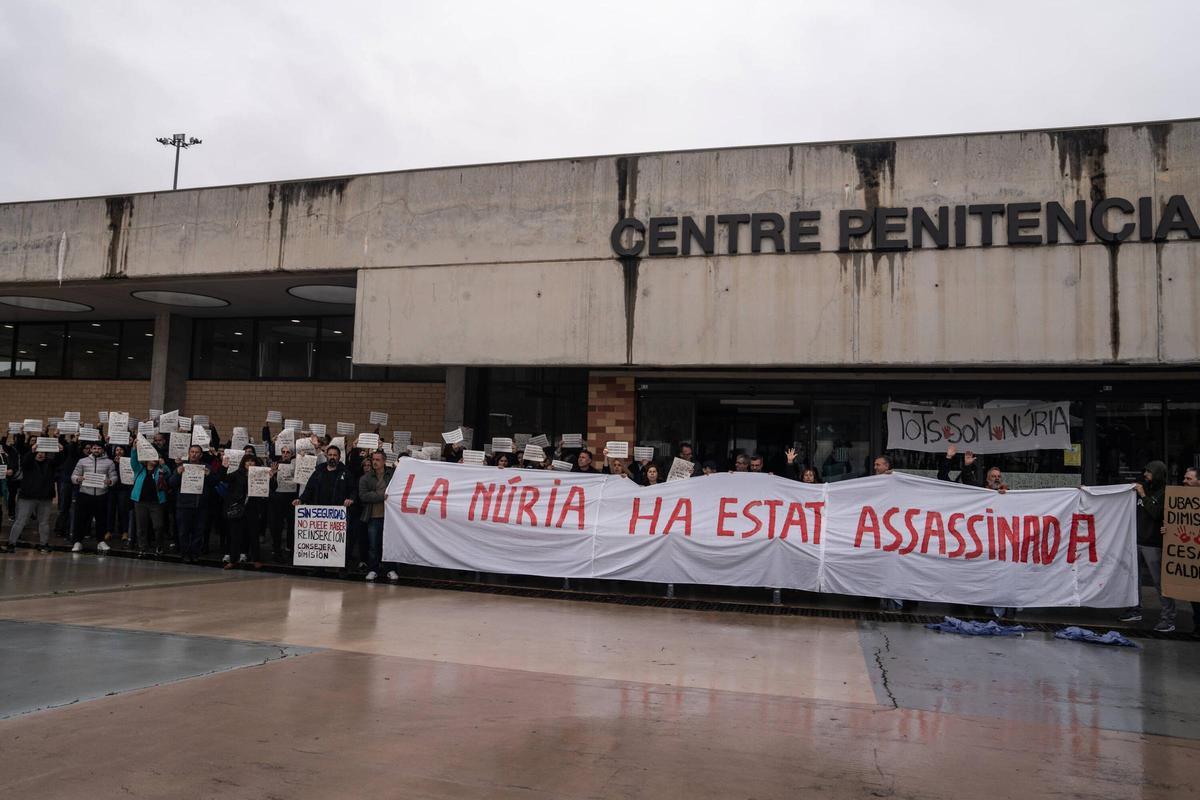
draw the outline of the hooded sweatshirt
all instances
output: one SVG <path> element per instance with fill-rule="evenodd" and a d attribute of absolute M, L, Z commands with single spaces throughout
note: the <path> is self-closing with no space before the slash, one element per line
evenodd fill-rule
<path fill-rule="evenodd" d="M 1142 480 L 1145 490 L 1145 496 L 1138 499 L 1137 514 L 1137 539 L 1139 545 L 1162 548 L 1161 529 L 1163 525 L 1167 468 L 1163 461 L 1150 461 L 1144 469 L 1151 474 L 1151 480 L 1147 482 Z"/>

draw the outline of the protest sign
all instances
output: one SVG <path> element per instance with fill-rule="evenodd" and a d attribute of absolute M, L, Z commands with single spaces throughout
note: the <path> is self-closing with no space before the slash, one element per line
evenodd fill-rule
<path fill-rule="evenodd" d="M 1084 606 L 1114 608 L 1132 606 L 1138 597 L 1134 494 L 1127 485 L 1004 492 L 896 473 L 824 484 L 805 484 L 762 473 L 728 473 L 643 487 L 619 476 L 528 471 L 502 472 L 486 467 L 441 464 L 407 459 L 400 461 L 387 491 L 383 560 L 440 568 L 545 576 L 770 587 L 986 606 Z M 515 487 L 519 501 L 507 502 Z"/>
<path fill-rule="evenodd" d="M 43 429 L 42 420 L 28 418 L 23 421 L 23 431 L 27 433 L 40 433 Z"/>
<path fill-rule="evenodd" d="M 344 568 L 346 553 L 347 509 L 343 506 L 299 505 L 295 509 L 293 565 Z"/>
<path fill-rule="evenodd" d="M 317 467 L 317 456 L 314 454 L 303 454 L 296 457 L 295 462 L 294 479 L 298 486 L 301 490 L 305 487 L 309 479 Z"/>
<path fill-rule="evenodd" d="M 543 448 L 527 442 L 523 451 L 522 460 L 525 461 L 540 464 L 545 460 L 545 453 Z"/>
<path fill-rule="evenodd" d="M 685 479 L 692 477 L 694 470 L 694 464 L 686 460 L 676 457 L 673 461 L 667 476 L 667 482 L 675 481 Z"/>
<path fill-rule="evenodd" d="M 380 437 L 374 433 L 362 433 L 357 436 L 356 449 L 364 449 L 369 451 L 373 451 L 379 448 L 380 442 Z"/>
<path fill-rule="evenodd" d="M 230 446 L 230 450 L 243 451 L 249 443 L 249 437 L 246 427 L 234 427 L 231 435 Z"/>
<path fill-rule="evenodd" d="M 182 461 L 187 459 L 189 447 L 191 446 L 191 433 L 185 432 L 171 432 L 168 450 L 168 457 L 177 461 Z"/>
<path fill-rule="evenodd" d="M 295 445 L 295 450 L 296 454 L 315 453 L 316 449 L 316 445 L 312 442 L 311 438 L 304 437 L 296 440 Z"/>
<path fill-rule="evenodd" d="M 643 462 L 652 461 L 654 458 L 654 447 L 634 447 L 634 459 L 639 462 Z"/>
<path fill-rule="evenodd" d="M 494 437 L 491 446 L 493 454 L 500 453 L 514 453 L 514 443 L 511 438 L 503 437 Z"/>
<path fill-rule="evenodd" d="M 206 415 L 202 415 L 198 414 L 193 416 L 193 425 L 201 425 L 207 427 L 210 425 L 209 417 Z"/>
<path fill-rule="evenodd" d="M 572 464 L 569 461 L 555 460 L 552 461 L 551 469 L 555 471 L 567 472 L 571 472 L 573 468 Z"/>
<path fill-rule="evenodd" d="M 398 451 L 406 450 L 412 444 L 412 435 L 410 431 L 393 431 L 393 441 L 395 446 Z"/>
<path fill-rule="evenodd" d="M 288 428 L 279 433 L 275 438 L 274 444 L 276 453 L 280 452 L 285 448 L 295 451 L 296 435 L 296 430 Z"/>
<path fill-rule="evenodd" d="M 163 414 L 163 410 L 161 409 L 150 408 L 148 411 L 148 415 L 149 419 L 153 420 L 159 418 Z"/>
<path fill-rule="evenodd" d="M 14 434 L 22 432 L 22 422 L 13 421 L 8 423 L 8 430 L 9 434 Z"/>
<path fill-rule="evenodd" d="M 269 467 L 251 466 L 248 469 L 248 483 L 247 496 L 265 498 L 269 496 L 270 474 L 271 471 Z"/>
<path fill-rule="evenodd" d="M 64 421 L 79 423 L 81 420 L 81 416 L 80 412 L 76 411 L 68 411 L 64 413 L 62 420 Z"/>
<path fill-rule="evenodd" d="M 1161 575 L 1161 596 L 1182 600 L 1200 601 L 1200 487 L 1168 487 L 1166 491 Z"/>
<path fill-rule="evenodd" d="M 356 427 L 354 423 L 341 422 L 337 422 L 335 428 L 337 434 L 343 436 L 353 435 L 355 433 Z"/>
<path fill-rule="evenodd" d="M 466 449 L 474 446 L 474 429 L 468 426 L 460 426 L 460 430 L 462 431 L 463 439 L 463 445 Z"/>
<path fill-rule="evenodd" d="M 329 447 L 336 447 L 344 455 L 346 451 L 345 437 L 341 436 L 336 436 L 331 439 Z"/>
<path fill-rule="evenodd" d="M 47 419 L 47 427 L 52 428 L 56 428 L 60 423 L 64 421 L 61 417 L 52 416 Z"/>
<path fill-rule="evenodd" d="M 147 440 L 145 436 L 139 434 L 136 440 L 135 444 L 137 456 L 140 462 L 145 463 L 151 461 L 155 461 L 160 459 L 159 453 L 150 441 Z"/>
<path fill-rule="evenodd" d="M 129 418 L 129 414 L 125 412 L 110 411 L 108 414 L 108 423 L 110 432 L 117 429 L 121 429 L 128 430 Z"/>
<path fill-rule="evenodd" d="M 309 428 L 311 434 L 320 437 L 324 437 L 326 434 L 326 425 L 317 423 L 310 423 Z"/>
<path fill-rule="evenodd" d="M 79 440 L 83 442 L 97 442 L 101 441 L 101 437 L 99 431 L 93 427 L 90 426 L 79 429 Z"/>
<path fill-rule="evenodd" d="M 57 423 L 56 427 L 59 434 L 78 434 L 80 430 L 80 424 L 76 421 L 70 421 L 64 420 Z"/>
<path fill-rule="evenodd" d="M 277 491 L 285 493 L 294 493 L 297 489 L 297 484 L 295 480 L 296 463 L 292 462 L 281 462 L 276 465 L 276 475 Z"/>
<path fill-rule="evenodd" d="M 267 443 L 263 442 L 257 442 L 250 445 L 253 449 L 256 455 L 261 459 L 266 459 L 269 453 Z"/>
<path fill-rule="evenodd" d="M 109 430 L 108 439 L 108 443 L 115 445 L 129 446 L 130 441 L 130 433 L 127 429 L 121 428 L 113 428 Z"/>
<path fill-rule="evenodd" d="M 572 434 L 563 434 L 562 441 L 562 447 L 565 449 L 583 449 L 583 435 L 578 433 L 574 433 Z"/>
<path fill-rule="evenodd" d="M 546 434 L 539 434 L 529 439 L 528 443 L 536 445 L 544 449 L 548 449 L 550 446 L 550 442 Z"/>
<path fill-rule="evenodd" d="M 99 423 L 104 424 L 108 423 L 109 419 L 109 411 L 98 411 L 98 419 Z"/>
<path fill-rule="evenodd" d="M 431 460 L 440 461 L 442 448 L 435 444 L 433 445 L 426 445 L 422 449 L 427 459 Z"/>
<path fill-rule="evenodd" d="M 1071 445 L 1069 402 L 972 408 L 913 405 L 890 402 L 887 413 L 888 449 L 903 449 L 924 452 L 944 453 L 949 445 L 955 445 L 960 452 L 971 451 L 978 454 L 989 454 L 1041 449 L 1070 449 Z"/>
<path fill-rule="evenodd" d="M 83 487 L 98 489 L 102 489 L 107 488 L 107 478 L 105 474 L 98 472 L 84 472 L 82 476 L 81 485 Z"/>
<path fill-rule="evenodd" d="M 514 447 L 517 452 L 521 452 L 532 437 L 530 433 L 514 433 L 513 438 Z"/>
<path fill-rule="evenodd" d="M 193 427 L 193 419 L 190 417 L 180 416 L 177 421 L 178 430 L 182 432 L 190 432 Z"/>
<path fill-rule="evenodd" d="M 302 430 L 304 426 L 303 424 L 303 420 L 297 419 L 286 419 L 284 422 L 284 427 L 294 432 Z"/>
<path fill-rule="evenodd" d="M 442 439 L 447 444 L 453 444 L 461 442 L 463 438 L 461 428 L 456 428 L 450 431 L 442 433 Z"/>
<path fill-rule="evenodd" d="M 265 422 L 268 424 L 283 424 L 283 419 L 282 412 L 277 410 L 268 410 L 266 416 Z"/>
<path fill-rule="evenodd" d="M 137 426 L 137 434 L 140 436 L 149 438 L 153 436 L 157 431 L 155 424 L 149 420 L 144 422 L 139 422 Z"/>
<path fill-rule="evenodd" d="M 202 494 L 204 490 L 205 476 L 207 468 L 202 464 L 183 464 L 184 471 L 181 477 L 180 493 L 194 495 Z"/>
<path fill-rule="evenodd" d="M 388 414 L 385 412 L 371 411 L 369 414 L 369 422 L 373 425 L 386 425 L 388 422 Z"/>
<path fill-rule="evenodd" d="M 120 482 L 124 485 L 133 485 L 135 478 L 135 474 L 132 468 L 132 462 L 131 457 L 120 457 L 118 467 Z"/>
<path fill-rule="evenodd" d="M 158 431 L 162 433 L 170 433 L 178 431 L 178 424 L 179 410 L 162 413 L 158 421 Z"/>
<path fill-rule="evenodd" d="M 204 425 L 194 424 L 191 434 L 191 443 L 206 449 L 210 446 L 211 436 L 208 429 Z"/>
<path fill-rule="evenodd" d="M 40 436 L 36 438 L 36 447 L 38 452 L 47 453 L 56 453 L 61 451 L 61 447 L 58 438 L 54 437 L 44 437 Z"/>
<path fill-rule="evenodd" d="M 481 465 L 485 464 L 486 455 L 484 451 L 472 450 L 464 450 L 462 453 L 464 464 Z"/>
<path fill-rule="evenodd" d="M 611 458 L 626 459 L 629 457 L 629 444 L 626 442 L 611 441 L 606 443 L 607 456 Z"/>

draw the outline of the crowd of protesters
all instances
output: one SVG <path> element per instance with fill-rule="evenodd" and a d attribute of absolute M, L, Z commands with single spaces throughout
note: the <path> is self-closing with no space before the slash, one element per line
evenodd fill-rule
<path fill-rule="evenodd" d="M 357 563 L 366 580 L 375 581 L 383 571 L 389 580 L 399 580 L 396 565 L 382 562 L 384 503 L 397 456 L 389 442 L 376 451 L 352 447 L 344 453 L 331 437 L 311 435 L 277 446 L 270 425 L 265 425 L 260 444 L 247 443 L 239 452 L 223 446 L 216 428 L 209 428 L 209 446 L 191 445 L 184 460 L 168 457 L 168 438 L 160 431 L 150 440 L 158 458 L 141 460 L 135 446 L 109 443 L 100 425 L 100 441 L 81 441 L 78 433 L 58 434 L 56 452 L 39 452 L 37 438 L 51 438 L 50 426 L 39 432 L 11 432 L 0 439 L 3 504 L 12 522 L 6 545 L 0 541 L 0 552 L 13 552 L 29 523 L 36 521 L 39 552 L 50 552 L 52 517 L 57 535 L 70 537 L 73 552 L 83 552 L 85 541 L 93 541 L 100 555 L 116 546 L 146 557 L 174 553 L 186 564 L 217 554 L 224 568 L 261 568 L 266 544 L 274 561 L 287 562 L 292 551 L 295 505 L 344 505 L 348 510 L 348 563 Z M 714 460 L 697 461 L 691 443 L 680 442 L 668 459 L 613 457 L 606 448 L 597 455 L 585 447 L 568 448 L 561 438 L 555 447 L 488 449 L 472 462 L 464 442 L 448 443 L 440 448 L 411 448 L 416 457 L 487 465 L 498 468 L 551 469 L 619 476 L 648 487 L 664 482 L 671 467 L 685 466 L 683 477 L 699 477 L 720 472 Z M 1137 537 L 1139 554 L 1159 591 L 1167 465 L 1151 461 L 1133 487 L 1137 494 Z M 1006 493 L 1004 477 L 999 466 L 984 467 L 973 453 L 958 454 L 952 445 L 939 466 L 937 478 Z M 783 477 L 809 484 L 823 482 L 818 466 L 800 462 L 796 449 L 787 449 Z M 297 452 L 301 444 L 318 458 L 317 468 L 302 487 L 291 479 Z M 765 473 L 762 454 L 733 453 L 730 472 Z M 1175 631 L 1176 601 L 1161 594 L 1156 632 Z M 186 464 L 204 466 L 204 486 L 197 494 L 180 491 Z M 268 496 L 250 496 L 249 467 L 270 468 Z M 892 612 L 913 609 L 915 602 L 881 598 L 880 608 Z M 890 474 L 893 464 L 886 454 L 872 460 L 873 474 Z M 1121 613 L 1121 622 L 1142 621 L 1141 604 Z M 1196 468 L 1190 466 L 1181 478 L 1183 486 L 1200 486 Z M 123 479 L 118 466 L 127 457 L 133 479 Z M 992 608 L 996 617 L 1012 617 L 1014 608 Z M 1194 619 L 1200 619 L 1200 604 L 1192 603 Z"/>

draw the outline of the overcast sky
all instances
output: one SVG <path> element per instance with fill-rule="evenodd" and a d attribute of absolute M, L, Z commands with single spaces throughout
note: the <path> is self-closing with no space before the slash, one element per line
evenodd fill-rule
<path fill-rule="evenodd" d="M 183 131 L 205 142 L 182 155 L 181 188 L 458 164 L 641 151 L 1098 124 L 1200 116 L 1200 48 L 1195 47 L 1199 2 L 858 2 L 544 2 L 215 2 L 117 2 L 113 0 L 0 0 L 0 202 L 169 189 L 174 153 L 153 139 Z"/>

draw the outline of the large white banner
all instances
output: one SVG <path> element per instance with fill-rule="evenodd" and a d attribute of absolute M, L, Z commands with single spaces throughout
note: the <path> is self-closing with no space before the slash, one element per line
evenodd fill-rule
<path fill-rule="evenodd" d="M 827 484 L 803 484 L 770 475 L 746 473 L 712 475 L 643 488 L 622 477 L 471 466 L 401 458 L 387 492 L 383 559 L 444 568 L 527 575 L 789 588 L 856 595 L 999 606 L 1129 606 L 1138 599 L 1133 492 L 1126 486 L 999 492 L 897 473 Z"/>
<path fill-rule="evenodd" d="M 949 445 L 955 445 L 960 452 L 969 450 L 981 454 L 988 454 L 1040 449 L 1066 449 L 1071 448 L 1069 403 L 1023 404 L 978 408 L 946 407 L 902 404 L 889 402 L 887 415 L 888 449 L 902 449 L 926 452 L 945 452 Z"/>

